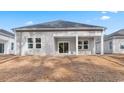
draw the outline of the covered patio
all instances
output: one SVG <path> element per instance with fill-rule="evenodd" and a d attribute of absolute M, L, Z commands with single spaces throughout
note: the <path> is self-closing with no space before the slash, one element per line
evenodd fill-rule
<path fill-rule="evenodd" d="M 55 49 L 55 54 L 74 55 L 95 55 L 96 53 L 96 40 L 99 38 L 101 38 L 101 43 L 102 41 L 101 46 L 101 55 L 104 54 L 103 49 L 103 36 L 84 36 L 76 35 L 74 36 L 70 35 L 72 36 L 62 35 L 55 35 L 54 38 L 54 43 L 55 47 L 54 45 Z"/>

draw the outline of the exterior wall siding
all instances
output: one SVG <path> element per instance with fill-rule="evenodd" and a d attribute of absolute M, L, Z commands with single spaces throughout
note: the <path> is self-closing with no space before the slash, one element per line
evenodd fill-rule
<path fill-rule="evenodd" d="M 88 40 L 89 44 L 88 45 L 88 49 L 83 50 L 79 50 L 79 54 L 88 55 L 93 54 L 94 43 L 92 42 L 94 42 L 94 38 L 86 37 L 80 37 L 79 40 L 83 41 L 84 40 Z"/>
<path fill-rule="evenodd" d="M 76 38 L 74 37 L 66 37 L 64 38 L 55 38 L 55 50 L 57 54 L 59 53 L 58 46 L 58 42 L 63 41 L 68 41 L 70 45 L 69 44 L 70 49 L 69 54 L 75 54 L 76 50 Z"/>
<path fill-rule="evenodd" d="M 104 41 L 104 53 L 113 53 L 113 40 L 111 38 L 110 40 Z M 112 42 L 112 48 L 110 48 L 110 42 Z"/>
<path fill-rule="evenodd" d="M 104 41 L 104 53 L 109 54 L 113 53 L 113 40 L 111 39 L 112 40 L 108 40 Z M 101 48 L 100 45 L 101 47 L 101 42 L 97 42 L 99 43 L 96 43 L 96 53 L 100 53 Z M 112 49 L 110 49 L 110 42 L 112 42 Z"/>
<path fill-rule="evenodd" d="M 11 43 L 14 43 L 14 38 L 9 37 L 2 35 L 0 35 L 0 43 L 4 44 L 4 54 L 14 54 L 14 50 L 11 50 Z"/>
<path fill-rule="evenodd" d="M 124 53 L 124 49 L 120 49 L 120 46 L 122 42 L 124 45 L 124 39 L 113 39 L 113 53 L 117 53 L 122 54 Z"/>
<path fill-rule="evenodd" d="M 24 32 L 16 32 L 16 54 L 19 55 L 51 55 L 56 54 L 56 50 L 55 52 L 57 46 L 56 45 L 57 40 L 63 40 L 63 39 L 56 39 L 55 41 L 55 38 L 60 37 L 64 37 L 64 41 L 65 40 L 67 40 L 71 41 L 71 50 L 74 51 L 75 49 L 75 36 L 77 35 L 83 37 L 88 37 L 101 36 L 102 32 L 100 31 L 63 31 L 59 32 L 61 31 L 56 32 L 58 31 L 54 32 L 56 31 L 48 32 L 39 32 L 41 31 L 37 32 L 39 31 L 31 32 L 33 31 L 29 32 L 31 31 L 27 32 L 26 31 Z M 27 38 L 41 38 L 41 47 L 40 49 L 36 49 L 35 47 L 35 43 L 34 45 L 34 48 L 32 49 L 28 49 L 27 42 Z M 70 38 L 70 36 L 74 38 L 72 39 L 73 38 L 69 39 L 65 38 L 69 36 Z M 90 42 L 91 46 L 89 47 L 92 47 L 92 39 Z M 92 53 L 92 50 L 91 51 Z"/>
<path fill-rule="evenodd" d="M 108 53 L 113 54 L 111 53 L 116 54 L 124 54 L 124 49 L 121 49 L 120 46 L 123 42 L 124 45 L 124 39 L 121 35 L 121 37 L 114 37 L 110 39 L 104 41 L 104 53 Z M 96 53 L 100 53 L 100 42 L 98 43 L 96 43 Z M 110 49 L 110 42 L 112 42 L 112 49 Z"/>

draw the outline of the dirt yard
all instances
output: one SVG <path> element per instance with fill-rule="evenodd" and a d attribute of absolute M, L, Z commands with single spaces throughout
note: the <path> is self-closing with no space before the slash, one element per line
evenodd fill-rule
<path fill-rule="evenodd" d="M 124 81 L 124 55 L 113 55 L 95 56 L 61 56 L 57 57 L 51 56 L 43 56 L 45 57 L 37 56 L 25 56 L 21 57 L 9 55 L 3 55 L 5 56 L 0 56 L 0 81 L 4 81 L 27 82 L 35 82 L 42 81 L 40 82 L 50 81 L 55 82 L 53 81 L 62 82 L 67 82 L 65 81 L 71 82 L 75 81 L 76 82 L 113 82 L 111 81 L 117 82 L 115 81 L 119 82 Z"/>

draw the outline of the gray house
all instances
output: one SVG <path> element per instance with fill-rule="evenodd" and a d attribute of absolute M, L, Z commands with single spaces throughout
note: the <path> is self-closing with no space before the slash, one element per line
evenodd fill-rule
<path fill-rule="evenodd" d="M 83 55 L 87 55 L 96 54 L 96 39 L 100 38 L 101 43 L 100 46 L 101 48 L 100 53 L 102 54 L 104 53 L 103 46 L 103 34 L 105 29 L 104 27 L 92 25 L 79 23 L 75 22 L 66 21 L 60 20 L 56 20 L 58 21 L 53 21 L 44 23 L 27 26 L 15 28 L 12 30 L 15 31 L 16 49 L 16 55 L 63 55 L 61 54 L 68 55 L 79 55 L 77 54 Z"/>
<path fill-rule="evenodd" d="M 124 52 L 124 29 L 120 29 L 120 30 L 113 33 L 109 35 L 105 35 L 104 38 L 104 53 L 110 53 L 117 54 L 115 53 L 119 54 L 123 54 Z M 100 43 L 102 42 L 98 41 L 96 45 L 97 49 L 96 47 L 97 51 L 96 49 L 97 53 L 100 53 Z"/>
<path fill-rule="evenodd" d="M 0 30 L 0 54 L 14 54 L 14 34 L 5 30 L 1 29 Z"/>

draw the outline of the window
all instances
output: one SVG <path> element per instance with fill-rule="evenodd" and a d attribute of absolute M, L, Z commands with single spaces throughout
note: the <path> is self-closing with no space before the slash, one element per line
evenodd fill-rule
<path fill-rule="evenodd" d="M 109 42 L 109 48 L 112 49 L 112 42 Z"/>
<path fill-rule="evenodd" d="M 78 41 L 78 44 L 81 45 L 82 45 L 82 41 Z"/>
<path fill-rule="evenodd" d="M 0 53 L 4 53 L 4 44 L 2 43 L 0 43 Z"/>
<path fill-rule="evenodd" d="M 88 49 L 88 41 L 84 41 L 84 47 L 83 45 L 84 49 Z"/>
<path fill-rule="evenodd" d="M 33 48 L 33 38 L 28 38 L 28 48 Z"/>
<path fill-rule="evenodd" d="M 78 41 L 78 48 L 79 50 L 84 49 L 88 49 L 88 41 Z"/>
<path fill-rule="evenodd" d="M 82 41 L 78 41 L 78 49 L 81 50 L 82 48 Z"/>
<path fill-rule="evenodd" d="M 123 43 L 121 44 L 120 45 L 120 49 L 124 49 L 124 43 Z"/>
<path fill-rule="evenodd" d="M 41 48 L 41 38 L 35 38 L 36 46 L 36 48 Z"/>
<path fill-rule="evenodd" d="M 14 50 L 14 43 L 11 43 L 11 50 Z"/>

